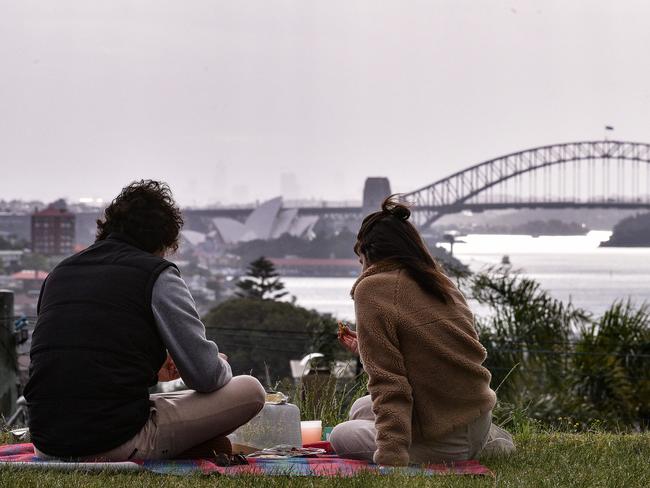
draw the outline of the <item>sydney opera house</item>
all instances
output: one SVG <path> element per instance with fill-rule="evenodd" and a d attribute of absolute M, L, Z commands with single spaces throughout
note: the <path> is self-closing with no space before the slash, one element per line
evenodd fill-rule
<path fill-rule="evenodd" d="M 193 230 L 182 230 L 183 242 L 192 247 L 222 247 L 259 239 L 264 240 L 277 238 L 285 234 L 303 238 L 308 238 L 313 233 L 313 229 L 320 217 L 314 216 L 298 216 L 298 208 L 282 209 L 282 197 L 278 197 L 265 202 L 259 206 L 242 222 L 231 218 L 221 217 L 212 218 L 209 224 L 209 231 L 204 233 Z"/>

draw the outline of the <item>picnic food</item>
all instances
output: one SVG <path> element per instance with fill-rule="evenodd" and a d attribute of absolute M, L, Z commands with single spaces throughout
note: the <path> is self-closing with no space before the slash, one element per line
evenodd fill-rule
<path fill-rule="evenodd" d="M 277 404 L 282 404 L 287 403 L 288 397 L 284 394 L 281 392 L 267 392 L 266 395 L 266 403 Z"/>
<path fill-rule="evenodd" d="M 250 454 L 246 457 L 252 458 L 273 459 L 280 459 L 298 457 L 315 457 L 326 453 L 325 449 L 315 448 L 298 448 L 288 445 L 279 445 L 262 450 Z"/>
<path fill-rule="evenodd" d="M 346 326 L 341 322 L 339 320 L 338 325 L 338 335 L 341 336 L 344 334 Z"/>
<path fill-rule="evenodd" d="M 342 322 L 338 322 L 338 336 L 341 337 L 349 333 L 350 329 L 348 325 Z"/>

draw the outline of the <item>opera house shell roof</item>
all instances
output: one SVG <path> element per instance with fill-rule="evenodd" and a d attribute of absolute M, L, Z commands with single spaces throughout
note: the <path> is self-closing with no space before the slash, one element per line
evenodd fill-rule
<path fill-rule="evenodd" d="M 225 244 L 234 244 L 258 239 L 265 240 L 277 238 L 286 233 L 298 237 L 306 237 L 311 233 L 318 220 L 318 216 L 298 216 L 298 209 L 282 209 L 282 197 L 278 197 L 265 202 L 258 207 L 249 215 L 244 223 L 228 218 L 213 218 L 212 222 L 218 241 Z"/>

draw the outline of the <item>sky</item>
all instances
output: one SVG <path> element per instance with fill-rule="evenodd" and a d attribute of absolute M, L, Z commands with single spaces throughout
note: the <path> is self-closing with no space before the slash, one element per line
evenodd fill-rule
<path fill-rule="evenodd" d="M 264 200 L 283 193 L 286 198 L 359 201 L 366 176 L 388 176 L 396 193 L 414 190 L 476 163 L 519 150 L 552 143 L 603 139 L 605 124 L 616 127 L 610 138 L 650 143 L 650 5 L 647 1 L 575 0 L 514 1 L 494 0 L 367 0 L 223 1 L 113 0 L 109 2 L 0 0 L 0 199 L 113 198 L 127 183 L 144 177 L 165 180 L 181 205 L 230 204 Z"/>

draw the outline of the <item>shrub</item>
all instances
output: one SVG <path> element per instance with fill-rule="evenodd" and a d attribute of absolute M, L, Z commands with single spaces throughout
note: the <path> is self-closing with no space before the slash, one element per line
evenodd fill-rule
<path fill-rule="evenodd" d="M 582 331 L 580 340 L 577 342 L 572 372 L 574 393 L 576 401 L 576 410 L 593 412 L 590 416 L 597 416 L 612 426 L 619 424 L 633 425 L 647 428 L 650 424 L 650 313 L 646 303 L 636 308 L 630 301 L 624 302 L 619 301 L 613 304 L 598 321 L 588 324 Z"/>
<path fill-rule="evenodd" d="M 489 353 L 485 365 L 493 374 L 492 385 L 497 390 L 501 405 L 508 411 L 526 412 L 529 417 L 556 425 L 569 422 L 576 428 L 589 429 L 596 420 L 601 428 L 634 429 L 647 428 L 650 424 L 650 313 L 646 304 L 636 308 L 629 302 L 616 302 L 602 317 L 594 318 L 584 311 L 554 298 L 536 282 L 512 272 L 507 268 L 493 268 L 472 276 L 464 285 L 469 286 L 469 295 L 490 310 L 486 317 L 477 317 L 477 327 L 480 339 Z"/>
<path fill-rule="evenodd" d="M 263 380 L 268 386 L 277 380 L 290 376 L 289 360 L 302 358 L 306 353 L 313 352 L 314 331 L 336 330 L 336 321 L 330 314 L 323 314 L 297 306 L 292 303 L 244 298 L 236 298 L 224 302 L 211 310 L 204 318 L 208 338 L 214 340 L 227 355 L 235 374 L 252 374 Z"/>
<path fill-rule="evenodd" d="M 588 320 L 588 315 L 582 310 L 554 298 L 535 281 L 510 272 L 508 268 L 493 268 L 486 272 L 473 275 L 471 279 L 471 296 L 480 303 L 490 308 L 490 315 L 477 318 L 477 326 L 481 341 L 488 351 L 487 367 L 493 373 L 493 388 L 499 387 L 499 396 L 520 407 L 532 402 L 539 404 L 535 411 L 539 412 L 547 410 L 544 416 L 559 413 L 566 389 L 566 375 L 571 357 L 571 342 L 580 326 Z"/>

